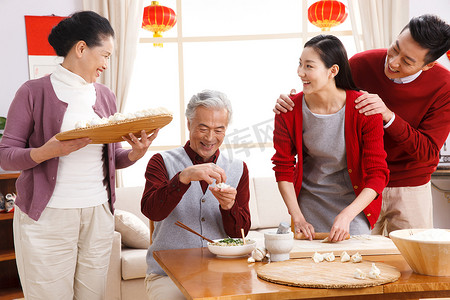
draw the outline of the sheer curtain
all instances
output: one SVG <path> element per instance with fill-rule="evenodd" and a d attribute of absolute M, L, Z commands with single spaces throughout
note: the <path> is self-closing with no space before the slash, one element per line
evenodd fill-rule
<path fill-rule="evenodd" d="M 403 28 L 409 21 L 409 0 L 348 0 L 349 12 L 350 18 L 352 22 L 352 27 L 358 51 L 362 51 L 377 48 L 386 48 L 392 43 Z M 362 33 L 362 43 L 359 39 Z"/>
<path fill-rule="evenodd" d="M 144 0 L 83 0 L 83 9 L 95 11 L 109 20 L 115 32 L 115 52 L 111 57 L 110 66 L 102 75 L 100 81 L 111 89 L 116 94 L 118 111 L 123 112 L 125 107 L 131 75 L 132 75 L 137 48 L 140 28 L 141 28 L 144 4 Z M 119 169 L 116 173 L 116 186 L 119 187 L 123 186 L 123 180 L 122 173 Z"/>
<path fill-rule="evenodd" d="M 118 111 L 123 113 L 126 103 L 129 84 L 134 65 L 139 35 L 139 31 L 141 27 L 144 4 L 144 0 L 83 0 L 83 9 L 95 11 L 109 20 L 115 32 L 115 40 L 116 44 L 115 51 L 111 58 L 110 67 L 104 72 L 100 81 L 110 88 L 115 94 L 117 98 Z"/>

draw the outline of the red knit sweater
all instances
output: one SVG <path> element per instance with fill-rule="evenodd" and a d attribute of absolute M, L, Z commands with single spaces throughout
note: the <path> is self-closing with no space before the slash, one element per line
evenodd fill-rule
<path fill-rule="evenodd" d="M 370 93 L 378 94 L 389 109 L 395 113 L 395 121 L 385 130 L 384 141 L 390 175 L 390 181 L 388 186 L 393 187 L 422 185 L 430 181 L 431 175 L 435 170 L 439 160 L 439 153 L 450 131 L 450 72 L 439 64 L 424 72 L 412 82 L 404 84 L 398 84 L 391 81 L 384 73 L 384 67 L 386 56 L 386 49 L 368 50 L 357 54 L 350 59 L 351 68 L 355 83 L 360 88 Z"/>
<path fill-rule="evenodd" d="M 381 115 L 366 117 L 358 113 L 354 107 L 354 101 L 361 93 L 354 91 L 347 91 L 345 114 L 345 139 L 348 171 L 356 196 L 365 188 L 372 188 L 380 195 L 363 210 L 372 228 L 380 214 L 382 199 L 381 194 L 388 181 L 388 171 L 385 159 L 386 154 L 383 148 L 383 131 Z M 303 92 L 291 97 L 295 104 L 293 111 L 275 116 L 274 145 L 276 152 L 272 158 L 277 182 L 282 181 L 294 182 L 297 198 L 301 190 L 303 172 L 302 141 L 302 102 Z M 332 140 L 330 141 L 330 152 L 333 148 Z"/>

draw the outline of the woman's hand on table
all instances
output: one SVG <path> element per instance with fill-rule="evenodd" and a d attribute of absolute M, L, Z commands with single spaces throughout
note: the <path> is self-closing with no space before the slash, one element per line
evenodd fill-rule
<path fill-rule="evenodd" d="M 350 216 L 348 216 L 344 211 L 337 215 L 331 228 L 330 233 L 328 239 L 329 242 L 337 242 L 345 240 L 345 239 L 349 234 L 349 230 L 350 222 L 354 219 Z"/>
<path fill-rule="evenodd" d="M 62 141 L 57 140 L 55 136 L 54 136 L 40 147 L 32 149 L 30 153 L 31 158 L 37 163 L 40 163 L 53 158 L 58 157 L 65 156 L 86 146 L 91 142 L 91 138 L 82 138 L 70 140 Z"/>
<path fill-rule="evenodd" d="M 135 161 L 143 157 L 146 153 L 149 147 L 157 136 L 159 131 L 159 128 L 149 135 L 148 136 L 144 130 L 141 131 L 141 137 L 137 138 L 134 134 L 130 133 L 128 137 L 126 136 L 121 137 L 130 144 L 132 148 L 133 149 L 129 152 L 128 157 L 131 161 Z"/>

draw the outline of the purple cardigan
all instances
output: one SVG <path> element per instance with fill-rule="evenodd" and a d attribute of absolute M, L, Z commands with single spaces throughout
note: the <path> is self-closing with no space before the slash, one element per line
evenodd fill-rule
<path fill-rule="evenodd" d="M 41 146 L 60 131 L 67 104 L 57 98 L 50 80 L 50 75 L 42 78 L 25 82 L 18 90 L 8 112 L 7 121 L 3 137 L 0 142 L 0 166 L 6 170 L 20 170 L 21 174 L 16 182 L 17 196 L 15 204 L 31 218 L 37 221 L 50 200 L 55 187 L 59 158 L 54 158 L 38 164 L 31 159 L 30 153 L 32 149 Z M 115 169 L 126 168 L 134 163 L 128 159 L 128 154 L 131 150 L 122 149 L 120 143 L 106 145 L 107 151 L 104 155 L 105 169 L 105 182 L 109 187 L 109 198 L 112 212 L 115 199 Z M 107 117 L 117 112 L 114 94 L 105 86 L 95 83 L 96 101 L 93 107 L 95 113 L 101 117 Z"/>

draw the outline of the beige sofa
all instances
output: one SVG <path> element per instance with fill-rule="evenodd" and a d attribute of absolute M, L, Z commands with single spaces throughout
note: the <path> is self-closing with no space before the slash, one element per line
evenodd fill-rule
<path fill-rule="evenodd" d="M 124 232 L 122 228 L 118 228 L 119 224 L 123 219 L 118 220 L 118 215 L 124 211 L 132 213 L 135 223 L 139 223 L 140 228 L 140 232 L 136 234 L 136 239 L 138 234 L 142 235 L 142 226 L 147 226 L 146 230 L 148 230 L 148 220 L 140 211 L 140 201 L 144 187 L 126 187 L 116 189 L 116 208 L 119 212 L 116 216 L 116 230 L 122 231 L 122 234 L 117 231 L 115 233 L 108 276 L 107 291 L 107 299 L 137 300 L 146 299 L 144 280 L 146 272 L 146 249 L 137 249 L 128 247 L 123 245 L 123 240 L 129 240 L 134 238 L 134 233 L 133 229 Z M 252 224 L 251 229 L 247 237 L 257 240 L 258 245 L 263 245 L 263 232 L 272 230 L 276 230 L 280 222 L 285 222 L 290 223 L 290 217 L 280 195 L 274 178 L 268 177 L 262 178 L 252 178 L 250 181 L 250 209 Z"/>

